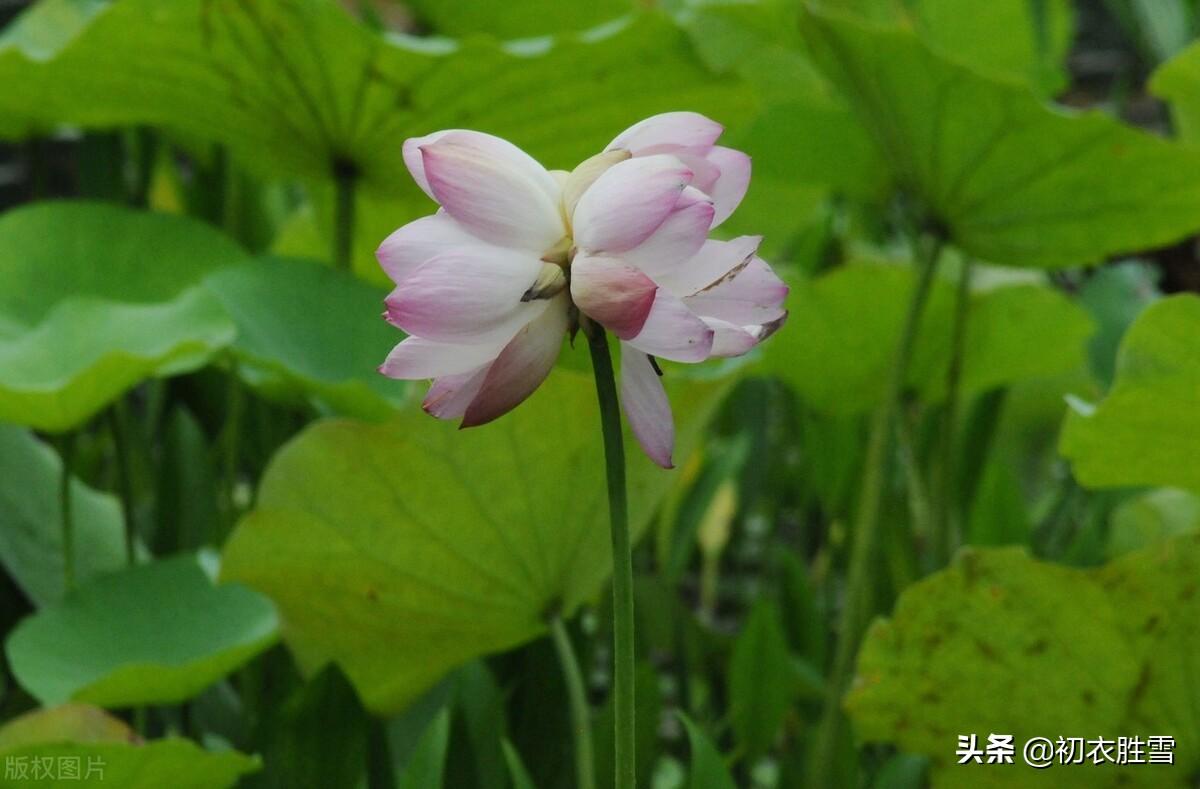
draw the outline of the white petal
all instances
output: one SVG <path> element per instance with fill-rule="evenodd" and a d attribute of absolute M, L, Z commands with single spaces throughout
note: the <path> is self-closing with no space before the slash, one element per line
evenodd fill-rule
<path fill-rule="evenodd" d="M 437 418 L 446 419 L 457 419 L 462 417 L 481 387 L 490 367 L 490 363 L 461 374 L 443 376 L 436 379 L 430 388 L 422 404 L 423 410 Z"/>
<path fill-rule="evenodd" d="M 711 357 L 734 357 L 743 355 L 757 345 L 759 341 L 759 333 L 762 327 L 758 326 L 742 327 L 717 319 L 705 318 L 705 322 L 715 331 Z"/>
<path fill-rule="evenodd" d="M 408 337 L 396 346 L 379 369 L 383 374 L 393 378 L 413 380 L 435 378 L 460 374 L 473 370 L 495 358 L 503 348 L 504 342 L 476 345 L 465 345 L 435 342 L 418 337 Z"/>
<path fill-rule="evenodd" d="M 655 463 L 665 468 L 673 468 L 674 425 L 670 405 L 660 378 L 647 355 L 626 344 L 621 343 L 620 401 L 634 435 L 645 452 Z"/>
<path fill-rule="evenodd" d="M 743 236 L 729 241 L 707 240 L 693 257 L 656 277 L 659 284 L 682 297 L 689 296 L 714 285 L 740 268 L 746 266 L 755 253 L 761 241 L 760 236 Z"/>
<path fill-rule="evenodd" d="M 498 155 L 495 143 L 479 146 L 476 139 L 455 131 L 419 148 L 423 158 L 425 176 L 436 200 L 473 235 L 500 246 L 531 251 L 539 255 L 562 239 L 566 232 L 558 202 L 559 188 L 554 178 L 534 160 L 506 142 L 502 149 L 506 155 Z"/>
<path fill-rule="evenodd" d="M 635 266 L 657 281 L 678 267 L 684 265 L 698 253 L 705 243 L 714 213 L 713 205 L 704 194 L 689 186 L 683 192 L 673 211 L 653 233 L 650 237 L 634 248 L 620 254 L 621 259 Z"/>
<path fill-rule="evenodd" d="M 468 233 L 455 219 L 440 210 L 437 214 L 421 218 L 404 225 L 386 238 L 376 252 L 377 259 L 384 270 L 394 282 L 399 282 L 433 257 L 454 247 L 465 246 L 494 247 Z"/>
<path fill-rule="evenodd" d="M 712 185 L 706 189 L 713 200 L 715 208 L 713 227 L 718 226 L 730 216 L 742 201 L 749 187 L 752 166 L 750 157 L 742 152 L 716 145 L 706 156 L 708 162 L 717 166 L 721 174 Z"/>
<path fill-rule="evenodd" d="M 698 113 L 680 111 L 659 114 L 638 122 L 621 133 L 610 144 L 605 150 L 622 149 L 628 150 L 637 155 L 642 155 L 670 147 L 687 148 L 712 146 L 724 130 L 721 125 Z"/>
<path fill-rule="evenodd" d="M 690 309 L 706 318 L 715 318 L 739 325 L 765 324 L 776 320 L 784 314 L 783 304 L 788 292 L 788 286 L 781 281 L 764 261 L 757 257 L 752 257 L 748 263 L 733 275 L 685 299 Z"/>
<path fill-rule="evenodd" d="M 671 213 L 691 178 L 691 172 L 674 156 L 650 156 L 623 161 L 609 168 L 589 187 L 579 200 L 573 215 L 574 239 L 578 246 L 594 253 L 618 253 L 632 248 L 646 240 Z"/>
<path fill-rule="evenodd" d="M 388 321 L 410 334 L 438 342 L 476 345 L 508 340 L 525 324 L 537 317 L 545 307 L 545 301 L 521 302 L 522 296 L 536 280 L 543 263 L 531 254 L 501 250 L 494 254 L 482 254 L 476 247 L 459 247 L 437 255 L 400 282 L 386 300 Z"/>
<path fill-rule="evenodd" d="M 403 143 L 402 152 L 404 161 L 414 179 L 423 191 L 432 198 L 437 200 L 430 188 L 425 170 L 424 158 L 420 150 L 423 146 L 430 145 L 450 135 L 454 135 L 451 139 L 458 144 L 472 147 L 498 160 L 507 162 L 514 168 L 523 172 L 551 197 L 556 199 L 558 192 L 541 174 L 545 170 L 538 162 L 512 143 L 493 135 L 471 130 L 451 129 L 435 132 L 421 137 L 409 138 Z"/>
<path fill-rule="evenodd" d="M 701 318 L 696 315 L 677 297 L 660 288 L 656 293 L 655 300 L 641 331 L 628 343 L 636 348 L 654 356 L 681 362 L 697 362 L 706 359 L 709 355 L 713 344 L 714 332 Z"/>

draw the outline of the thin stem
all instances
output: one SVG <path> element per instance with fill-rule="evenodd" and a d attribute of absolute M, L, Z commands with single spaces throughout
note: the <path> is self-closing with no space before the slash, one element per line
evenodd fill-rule
<path fill-rule="evenodd" d="M 918 458 L 910 415 L 899 413 L 896 420 L 896 435 L 901 463 L 904 468 L 910 513 L 917 544 L 933 540 L 936 528 L 933 508 Z"/>
<path fill-rule="evenodd" d="M 122 504 L 125 533 L 126 563 L 132 566 L 136 560 L 136 529 L 133 506 L 132 480 L 124 415 L 120 399 L 118 399 L 108 411 L 109 426 L 116 456 L 118 490 Z"/>
<path fill-rule="evenodd" d="M 595 789 L 595 772 L 589 707 L 582 675 L 566 626 L 560 617 L 555 616 L 551 621 L 551 631 L 558 658 L 567 688 L 574 736 L 577 779 L 577 789 Z"/>
<path fill-rule="evenodd" d="M 352 267 L 352 249 L 355 218 L 355 190 L 357 175 L 352 165 L 340 162 L 334 165 L 335 195 L 334 240 L 334 264 L 339 270 L 350 271 Z"/>
<path fill-rule="evenodd" d="M 237 491 L 239 456 L 243 416 L 245 405 L 245 393 L 241 382 L 236 358 L 231 358 L 230 362 L 226 408 L 226 419 L 221 438 L 222 460 L 221 467 L 223 480 L 222 484 L 225 506 L 222 539 L 228 536 L 236 523 L 239 514 L 237 503 Z"/>
<path fill-rule="evenodd" d="M 615 789 L 634 789 L 635 783 L 635 700 L 634 677 L 635 664 L 634 639 L 632 557 L 627 518 L 627 502 L 623 442 L 618 401 L 611 359 L 604 330 L 595 324 L 590 324 L 587 332 L 594 372 L 600 411 L 605 453 L 612 543 L 614 639 Z"/>
<path fill-rule="evenodd" d="M 956 428 L 960 396 L 966 327 L 970 304 L 970 285 L 972 270 L 972 258 L 965 257 L 957 286 L 952 333 L 951 355 L 946 380 L 946 398 L 942 422 L 938 477 L 940 481 L 939 500 L 931 548 L 935 567 L 941 567 L 947 563 L 955 548 L 958 540 L 960 513 L 956 505 L 959 499 L 955 484 L 955 471 L 959 465 L 955 462 Z"/>
<path fill-rule="evenodd" d="M 72 431 L 61 438 L 60 451 L 61 456 L 60 499 L 61 529 L 64 577 L 64 590 L 70 593 L 75 587 L 76 578 L 75 563 L 74 528 L 71 493 L 70 489 L 75 455 L 75 435 Z"/>
<path fill-rule="evenodd" d="M 887 391 L 873 421 L 866 457 L 849 563 L 847 590 L 836 643 L 831 679 L 810 767 L 810 787 L 834 787 L 834 767 L 845 725 L 841 699 L 850 679 L 859 643 L 875 602 L 874 571 L 882 500 L 887 478 L 893 426 L 903 392 L 924 306 L 928 297 L 941 248 L 941 238 L 932 237 L 924 240 L 914 258 L 919 269 L 917 282 L 911 294 L 907 312 L 895 353 Z"/>

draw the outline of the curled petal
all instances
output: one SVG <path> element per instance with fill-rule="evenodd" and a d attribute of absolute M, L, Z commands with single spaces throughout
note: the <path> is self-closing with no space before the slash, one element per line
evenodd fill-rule
<path fill-rule="evenodd" d="M 659 283 L 681 297 L 691 296 L 734 275 L 752 259 L 761 241 L 760 236 L 743 236 L 729 241 L 707 240 L 693 257 L 663 273 L 656 279 Z"/>
<path fill-rule="evenodd" d="M 579 200 L 573 215 L 574 237 L 577 245 L 592 252 L 618 253 L 630 249 L 646 240 L 671 213 L 693 174 L 674 156 L 658 155 L 632 159 L 613 165 L 597 178 Z"/>
<path fill-rule="evenodd" d="M 567 297 L 565 292 L 547 302 L 548 306 L 537 319 L 528 324 L 511 340 L 489 368 L 478 393 L 467 408 L 462 421 L 462 427 L 473 427 L 489 422 L 506 413 L 527 398 L 546 378 L 558 357 L 568 325 Z"/>
<path fill-rule="evenodd" d="M 635 348 L 651 355 L 674 361 L 687 362 L 696 362 L 704 360 L 710 355 L 714 338 L 714 331 L 685 305 L 683 301 L 660 287 L 656 293 L 654 302 L 640 332 L 628 342 Z"/>
<path fill-rule="evenodd" d="M 673 468 L 674 427 L 670 405 L 659 375 L 647 355 L 622 342 L 621 348 L 620 401 L 634 435 L 645 452 L 655 463 L 665 468 Z"/>
<path fill-rule="evenodd" d="M 659 114 L 638 122 L 621 133 L 610 144 L 605 150 L 623 149 L 631 151 L 635 156 L 659 152 L 669 147 L 688 148 L 705 148 L 714 144 L 723 132 L 723 126 L 700 114 L 693 112 L 678 111 Z"/>
<path fill-rule="evenodd" d="M 718 357 L 734 357 L 743 355 L 757 345 L 760 340 L 760 332 L 762 327 L 756 326 L 742 327 L 717 319 L 705 318 L 705 322 L 714 330 L 714 338 L 711 356 Z"/>
<path fill-rule="evenodd" d="M 460 374 L 475 369 L 496 357 L 503 347 L 503 342 L 477 345 L 462 345 L 449 343 L 435 342 L 419 337 L 410 336 L 397 345 L 379 368 L 380 372 L 389 377 L 409 380 L 435 378 Z"/>
<path fill-rule="evenodd" d="M 784 314 L 783 304 L 788 292 L 788 286 L 779 279 L 765 262 L 757 257 L 752 257 L 747 264 L 731 276 L 685 299 L 688 306 L 698 314 L 708 318 L 715 318 L 738 325 L 766 324 L 776 320 Z"/>
<path fill-rule="evenodd" d="M 742 152 L 717 145 L 706 156 L 708 163 L 716 165 L 720 172 L 719 178 L 704 190 L 712 197 L 715 209 L 713 227 L 718 226 L 730 216 L 742 201 L 749 187 L 752 166 L 750 157 Z"/>
<path fill-rule="evenodd" d="M 486 364 L 473 370 L 455 375 L 448 375 L 437 378 L 429 390 L 422 404 L 423 410 L 439 419 L 457 419 L 462 417 L 478 393 L 490 368 L 490 364 Z"/>
<path fill-rule="evenodd" d="M 402 156 L 405 164 L 417 185 L 432 199 L 436 200 L 427 180 L 421 147 L 435 142 L 450 133 L 477 134 L 468 130 L 451 129 L 438 131 L 424 136 L 405 139 L 402 148 Z"/>
<path fill-rule="evenodd" d="M 510 339 L 520 327 L 537 317 L 545 307 L 546 301 L 521 302 L 522 296 L 535 281 L 543 263 L 530 254 L 501 250 L 488 253 L 472 247 L 459 247 L 435 256 L 401 281 L 386 300 L 387 320 L 408 333 L 437 342 L 480 345 Z"/>
<path fill-rule="evenodd" d="M 713 204 L 701 191 L 689 186 L 683 192 L 673 211 L 649 237 L 637 246 L 620 254 L 623 260 L 635 266 L 657 281 L 679 266 L 685 264 L 700 251 L 705 243 L 714 213 Z"/>
<path fill-rule="evenodd" d="M 453 247 L 464 246 L 491 247 L 486 243 L 470 234 L 451 216 L 442 212 L 415 220 L 395 231 L 386 238 L 377 250 L 376 255 L 381 266 L 394 282 L 399 282 L 433 257 Z"/>
<path fill-rule="evenodd" d="M 619 338 L 629 339 L 641 331 L 653 303 L 658 286 L 641 271 L 616 259 L 579 255 L 572 264 L 571 293 L 574 303 L 586 314 L 616 334 Z"/>
<path fill-rule="evenodd" d="M 559 241 L 566 233 L 558 202 L 559 188 L 555 179 L 533 159 L 506 142 L 500 154 L 494 141 L 480 146 L 476 137 L 459 131 L 442 136 L 434 142 L 420 146 L 426 179 L 436 200 L 473 235 L 497 245 L 541 253 Z"/>

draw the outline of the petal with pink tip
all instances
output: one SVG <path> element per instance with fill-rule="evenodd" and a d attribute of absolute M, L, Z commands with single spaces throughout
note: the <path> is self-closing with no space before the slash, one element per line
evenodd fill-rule
<path fill-rule="evenodd" d="M 691 178 L 691 172 L 674 156 L 658 155 L 626 160 L 609 168 L 591 185 L 578 201 L 573 215 L 574 239 L 577 245 L 592 252 L 617 253 L 633 248 L 647 239 L 670 215 Z"/>
<path fill-rule="evenodd" d="M 654 356 L 681 362 L 697 362 L 706 359 L 710 354 L 714 337 L 714 331 L 678 298 L 660 287 L 641 331 L 628 342 L 637 349 Z"/>
<path fill-rule="evenodd" d="M 681 297 L 687 297 L 709 287 L 734 274 L 749 263 L 761 242 L 761 236 L 742 236 L 729 241 L 707 240 L 693 257 L 671 268 L 656 278 L 659 284 Z"/>
<path fill-rule="evenodd" d="M 530 251 L 539 255 L 562 239 L 566 231 L 557 203 L 558 187 L 554 178 L 534 160 L 505 142 L 506 156 L 497 155 L 494 142 L 480 146 L 474 137 L 455 131 L 419 148 L 423 158 L 424 172 L 435 199 L 474 236 L 497 245 Z"/>
<path fill-rule="evenodd" d="M 638 269 L 612 258 L 578 255 L 571 266 L 571 295 L 574 302 L 584 313 L 623 339 L 629 339 L 641 331 L 653 303 L 658 286 Z"/>
<path fill-rule="evenodd" d="M 720 225 L 735 211 L 747 192 L 751 177 L 752 164 L 749 156 L 742 152 L 717 145 L 705 156 L 708 162 L 717 166 L 720 171 L 720 175 L 711 186 L 706 190 L 713 200 L 715 208 L 713 227 Z"/>
<path fill-rule="evenodd" d="M 454 135 L 451 139 L 459 144 L 471 146 L 495 158 L 508 161 L 517 169 L 524 171 L 544 189 L 551 185 L 539 173 L 545 171 L 538 162 L 512 143 L 496 136 L 471 130 L 451 129 L 434 132 L 421 137 L 409 138 L 402 145 L 402 155 L 405 163 L 418 186 L 432 199 L 437 199 L 431 190 L 425 170 L 424 158 L 420 149 L 424 146 L 431 145 L 450 135 Z M 558 193 L 550 190 L 549 195 L 554 198 Z"/>
<path fill-rule="evenodd" d="M 659 114 L 638 122 L 621 133 L 607 146 L 606 150 L 623 149 L 631 151 L 635 156 L 645 154 L 648 149 L 661 149 L 667 147 L 694 148 L 712 146 L 723 132 L 723 126 L 696 112 L 679 111 Z"/>
<path fill-rule="evenodd" d="M 423 410 L 439 419 L 457 419 L 462 417 L 471 403 L 477 395 L 486 377 L 491 364 L 485 364 L 473 370 L 460 374 L 443 376 L 436 379 L 430 388 L 422 404 Z"/>
<path fill-rule="evenodd" d="M 437 342 L 478 345 L 508 340 L 525 324 L 537 317 L 545 307 L 546 301 L 521 302 L 521 298 L 537 278 L 543 263 L 531 254 L 502 250 L 487 251 L 477 247 L 458 247 L 442 253 L 429 260 L 400 282 L 386 300 L 387 320 L 410 334 Z"/>
<path fill-rule="evenodd" d="M 715 318 L 739 325 L 765 324 L 776 320 L 784 314 L 783 304 L 789 289 L 762 259 L 753 256 L 749 262 L 734 275 L 685 299 L 689 307 L 698 314 L 707 318 Z"/>
<path fill-rule="evenodd" d="M 645 452 L 655 463 L 665 468 L 673 468 L 674 425 L 670 405 L 660 378 L 648 355 L 622 342 L 621 346 L 620 401 L 634 435 Z"/>
<path fill-rule="evenodd" d="M 567 296 L 564 292 L 548 301 L 548 306 L 540 317 L 523 328 L 504 349 L 491 365 L 478 393 L 464 414 L 461 427 L 473 427 L 489 422 L 506 413 L 526 399 L 545 379 L 552 369 L 560 351 L 569 324 Z"/>
<path fill-rule="evenodd" d="M 714 212 L 712 204 L 703 193 L 690 186 L 683 191 L 674 210 L 648 238 L 636 247 L 621 254 L 621 259 L 635 266 L 657 281 L 679 266 L 685 264 L 700 251 L 706 240 Z"/>
<path fill-rule="evenodd" d="M 412 221 L 390 234 L 378 248 L 376 255 L 381 266 L 394 282 L 399 282 L 433 257 L 453 247 L 468 246 L 477 246 L 495 250 L 492 246 L 470 234 L 447 213 L 440 211 L 436 214 Z"/>
<path fill-rule="evenodd" d="M 392 378 L 413 380 L 435 378 L 463 373 L 474 369 L 496 357 L 503 348 L 504 342 L 476 345 L 463 345 L 430 341 L 420 337 L 410 336 L 397 345 L 390 353 L 379 369 L 381 373 Z"/>

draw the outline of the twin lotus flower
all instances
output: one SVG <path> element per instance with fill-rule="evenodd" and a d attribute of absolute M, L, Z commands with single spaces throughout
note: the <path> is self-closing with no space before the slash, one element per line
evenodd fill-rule
<path fill-rule="evenodd" d="M 379 370 L 394 379 L 434 379 L 422 407 L 436 418 L 461 419 L 463 428 L 483 424 L 508 412 L 532 393 L 550 373 L 566 336 L 590 319 L 620 339 L 620 401 L 635 436 L 652 461 L 671 468 L 675 429 L 656 358 L 689 363 L 744 354 L 782 325 L 787 287 L 756 254 L 761 237 L 712 240 L 707 235 L 738 206 L 750 182 L 749 156 L 715 144 L 724 128 L 700 114 L 676 111 L 643 120 L 617 136 L 605 150 L 571 171 L 549 171 L 509 141 L 474 131 L 446 130 L 404 142 L 403 157 L 415 181 L 442 208 L 397 230 L 378 248 L 379 263 L 397 285 L 386 301 L 385 319 L 410 335 L 394 348 Z"/>

